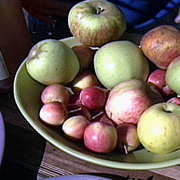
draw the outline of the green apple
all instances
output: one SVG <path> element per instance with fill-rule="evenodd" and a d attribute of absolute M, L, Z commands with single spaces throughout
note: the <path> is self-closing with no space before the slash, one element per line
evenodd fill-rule
<path fill-rule="evenodd" d="M 152 106 L 145 111 L 140 118 L 140 119 L 137 126 L 137 130 L 139 139 L 142 145 L 149 151 L 156 154 L 164 154 L 172 152 L 180 148 L 180 106 L 172 103 L 159 103 Z"/>
<path fill-rule="evenodd" d="M 57 84 L 57 83 L 65 85 L 69 83 L 69 82 L 73 80 L 79 71 L 80 67 L 77 57 L 71 48 L 64 43 L 60 41 L 52 39 L 47 39 L 39 42 L 32 47 L 28 55 L 26 63 L 27 70 L 28 72 L 31 76 L 33 78 L 37 81 L 45 85 Z"/>
<path fill-rule="evenodd" d="M 179 79 L 180 75 L 180 56 L 179 56 L 173 60 L 169 65 L 166 71 L 165 80 L 167 84 L 170 88 L 171 89 L 179 95 L 180 95 L 180 77 Z"/>
<path fill-rule="evenodd" d="M 70 30 L 74 37 L 76 37 L 81 43 L 85 45 L 94 47 L 98 47 L 108 42 L 112 41 L 117 40 L 122 36 L 126 29 L 126 20 L 124 15 L 120 9 L 114 4 L 104 0 L 87 0 L 78 3 L 72 7 L 68 15 L 68 23 Z"/>
<path fill-rule="evenodd" d="M 120 83 L 121 82 L 132 79 L 138 79 L 144 81 L 146 81 L 149 73 L 149 66 L 148 62 L 146 58 L 139 47 L 130 41 L 122 40 L 124 41 L 116 41 L 108 43 L 103 46 L 96 51 L 94 58 L 94 66 L 95 72 L 97 76 L 100 81 L 106 88 L 111 89 L 116 85 Z"/>

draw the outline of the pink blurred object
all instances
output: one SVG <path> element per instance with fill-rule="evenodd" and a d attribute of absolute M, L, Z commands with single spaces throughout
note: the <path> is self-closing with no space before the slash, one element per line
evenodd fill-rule
<path fill-rule="evenodd" d="M 5 130 L 3 118 L 1 112 L 0 113 L 0 164 L 1 164 L 3 156 L 5 143 Z"/>

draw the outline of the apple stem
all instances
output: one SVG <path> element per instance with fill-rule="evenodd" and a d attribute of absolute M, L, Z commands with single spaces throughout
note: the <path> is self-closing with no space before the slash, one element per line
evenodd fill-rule
<path fill-rule="evenodd" d="M 103 12 L 105 10 L 101 7 L 98 7 L 96 13 L 97 14 L 99 14 Z"/>
<path fill-rule="evenodd" d="M 80 107 L 81 108 L 74 109 L 69 111 L 69 113 L 72 113 L 80 111 L 82 108 Z"/>
<path fill-rule="evenodd" d="M 125 144 L 123 145 L 125 154 L 128 154 L 127 145 Z"/>

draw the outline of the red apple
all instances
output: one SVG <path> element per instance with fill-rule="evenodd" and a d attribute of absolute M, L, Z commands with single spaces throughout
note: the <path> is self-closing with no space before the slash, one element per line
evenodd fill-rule
<path fill-rule="evenodd" d="M 176 28 L 174 26 L 168 25 L 161 25 L 159 26 L 154 28 L 150 30 L 146 33 L 143 36 L 140 42 L 140 46 L 141 46 L 143 52 L 149 60 L 150 60 L 158 67 L 162 69 L 167 69 L 168 66 L 173 59 L 180 55 L 180 45 L 179 47 L 180 41 L 180 31 Z"/>
<path fill-rule="evenodd" d="M 99 87 L 95 86 L 93 87 L 91 87 L 83 89 L 80 93 L 80 96 L 79 97 L 82 104 L 84 106 L 89 109 L 94 110 L 103 108 L 105 104 L 107 98 L 107 94 L 105 90 Z"/>
<path fill-rule="evenodd" d="M 120 151 L 125 152 L 127 155 L 129 151 L 130 152 L 134 150 L 140 145 L 140 141 L 139 141 L 137 133 L 137 129 L 136 125 L 132 124 L 121 124 L 116 127 L 116 128 L 118 136 L 117 147 Z"/>
<path fill-rule="evenodd" d="M 136 79 L 132 79 L 132 80 L 125 81 L 115 86 L 110 92 L 105 106 L 105 110 L 109 118 L 113 120 L 117 125 L 124 123 L 130 123 L 137 124 L 139 120 L 140 117 L 145 110 L 153 104 L 159 102 L 163 101 L 162 96 L 154 91 L 149 87 L 147 83 L 141 81 Z"/>
<path fill-rule="evenodd" d="M 41 108 L 39 114 L 41 120 L 46 123 L 50 125 L 54 125 L 55 126 L 63 124 L 63 123 L 66 119 L 68 116 L 68 112 L 65 105 L 63 103 L 57 102 L 52 102 L 50 103 L 44 104 Z"/>
<path fill-rule="evenodd" d="M 94 152 L 101 153 L 107 153 L 111 152 L 115 149 L 117 142 L 117 133 L 115 127 L 107 123 L 103 122 L 92 122 L 91 124 L 86 127 L 84 134 L 84 143 L 86 147 L 90 150 Z"/>
<path fill-rule="evenodd" d="M 76 115 L 78 116 L 73 116 L 69 118 L 63 123 L 62 128 L 63 131 L 68 138 L 74 140 L 83 140 L 84 136 L 84 132 L 86 128 L 90 123 L 86 117 L 81 115 Z"/>
<path fill-rule="evenodd" d="M 174 93 L 169 87 L 166 83 L 165 80 L 166 70 L 162 69 L 157 69 L 153 71 L 149 76 L 147 82 L 155 86 L 156 88 L 157 86 L 157 88 L 162 95 L 163 96 L 165 97 L 170 95 Z"/>
<path fill-rule="evenodd" d="M 67 104 L 69 101 L 70 97 L 70 93 L 65 86 L 64 86 L 60 84 L 51 84 L 53 85 L 46 86 L 42 92 L 41 95 L 41 101 L 45 104 L 51 102 L 61 102 L 65 104 Z"/>
<path fill-rule="evenodd" d="M 170 98 L 167 102 L 169 103 L 173 103 L 179 105 L 180 105 L 180 97 L 174 97 Z"/>
<path fill-rule="evenodd" d="M 80 105 L 81 103 L 79 97 L 79 93 L 74 93 L 76 94 L 71 94 L 69 101 L 69 104 L 75 104 Z"/>

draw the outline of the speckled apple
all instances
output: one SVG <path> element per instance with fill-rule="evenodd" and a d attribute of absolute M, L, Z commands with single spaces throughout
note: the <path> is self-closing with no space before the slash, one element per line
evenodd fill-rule
<path fill-rule="evenodd" d="M 74 37 L 75 37 L 83 44 L 89 46 L 97 47 L 101 46 L 106 43 L 112 41 L 117 40 L 122 36 L 125 31 L 127 26 L 125 17 L 122 11 L 114 4 L 105 0 L 88 0 L 77 3 L 73 6 L 70 11 L 68 17 L 68 23 L 70 30 Z"/>
<path fill-rule="evenodd" d="M 180 41 L 180 32 L 178 29 L 171 25 L 160 25 L 150 30 L 144 34 L 140 42 L 140 46 L 141 46 L 143 52 L 149 60 L 150 60 L 158 67 L 162 69 L 167 69 L 168 66 L 173 59 L 180 55 L 180 45 L 179 47 Z"/>

